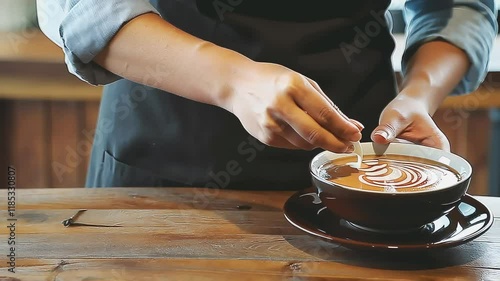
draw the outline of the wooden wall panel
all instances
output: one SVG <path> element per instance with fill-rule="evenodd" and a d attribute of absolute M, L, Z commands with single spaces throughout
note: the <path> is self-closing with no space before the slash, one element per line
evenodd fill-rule
<path fill-rule="evenodd" d="M 500 196 L 500 149 L 499 145 L 500 135 L 500 108 L 498 109 L 493 109 L 489 111 L 490 122 L 491 126 L 490 135 L 491 133 L 489 144 L 489 155 L 488 163 L 489 171 L 494 171 L 493 173 L 489 173 L 489 195 L 494 196 Z"/>
<path fill-rule="evenodd" d="M 84 187 L 85 180 L 91 149 L 93 133 L 96 125 L 99 106 L 99 101 L 21 101 L 0 100 L 0 164 L 2 169 L 14 164 L 18 170 L 18 188 L 53 187 Z M 1 183 L 0 187 L 5 187 L 5 183 Z"/>
<path fill-rule="evenodd" d="M 50 143 L 51 151 L 50 168 L 51 187 L 78 187 L 82 186 L 81 181 L 82 176 L 81 173 L 84 162 L 82 153 L 78 145 L 79 139 L 83 125 L 83 107 L 81 103 L 64 101 L 54 101 L 50 103 L 50 117 L 51 139 Z"/>
<path fill-rule="evenodd" d="M 8 163 L 7 155 L 7 151 L 9 150 L 7 139 L 9 137 L 9 133 L 7 127 L 9 123 L 10 119 L 9 102 L 5 100 L 0 100 L 0 171 L 5 171 L 10 163 Z M 0 188 L 5 188 L 7 184 L 5 181 L 1 182 L 0 180 Z"/>
<path fill-rule="evenodd" d="M 4 129 L 6 133 L 6 140 L 7 144 L 6 157 L 8 164 L 15 165 L 17 172 L 17 187 L 23 188 L 48 187 L 50 183 L 49 168 L 50 159 L 48 145 L 49 136 L 47 103 L 36 101 L 9 101 L 7 104 L 9 115 L 7 119 L 7 124 Z"/>
<path fill-rule="evenodd" d="M 451 151 L 456 154 L 462 156 L 470 162 L 473 168 L 473 175 L 468 193 L 475 195 L 484 195 L 488 194 L 488 153 L 489 149 L 488 145 L 490 140 L 490 122 L 487 110 L 478 110 L 470 111 L 458 108 L 447 108 L 439 110 L 434 116 L 434 119 L 443 132 L 447 135 L 451 145 Z"/>
<path fill-rule="evenodd" d="M 467 152 L 466 142 L 463 137 L 466 133 L 468 125 L 467 120 L 463 120 L 455 110 L 451 108 L 447 108 L 438 110 L 433 117 L 439 127 L 447 137 L 450 143 L 450 147 L 452 152 L 462 156 L 465 156 Z"/>
<path fill-rule="evenodd" d="M 490 120 L 487 111 L 483 110 L 471 112 L 468 123 L 467 135 L 463 138 L 467 140 L 467 157 L 473 168 L 473 173 L 470 192 L 471 194 L 480 195 L 487 195 L 489 191 L 488 188 L 489 181 L 488 176 L 488 170 L 490 131 Z"/>

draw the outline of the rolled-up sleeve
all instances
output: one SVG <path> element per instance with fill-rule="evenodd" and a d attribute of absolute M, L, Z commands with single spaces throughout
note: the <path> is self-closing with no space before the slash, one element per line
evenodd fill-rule
<path fill-rule="evenodd" d="M 472 92 L 477 89 L 484 79 L 488 71 L 490 55 L 494 40 L 498 32 L 497 11 L 494 0 L 406 0 L 404 10 L 404 17 L 407 29 L 407 37 L 405 50 L 402 61 L 402 74 L 406 73 L 409 59 L 419 46 L 426 42 L 438 39 L 444 40 L 463 50 L 469 58 L 471 65 L 466 74 L 456 87 L 451 94 L 463 94 Z"/>
<path fill-rule="evenodd" d="M 93 62 L 94 57 L 101 51 L 124 24 L 139 15 L 152 12 L 159 14 L 157 10 L 146 0 L 37 0 L 37 9 L 39 26 L 44 34 L 61 47 L 65 55 L 65 59 L 69 72 L 92 85 L 99 85 L 111 83 L 121 78 Z"/>

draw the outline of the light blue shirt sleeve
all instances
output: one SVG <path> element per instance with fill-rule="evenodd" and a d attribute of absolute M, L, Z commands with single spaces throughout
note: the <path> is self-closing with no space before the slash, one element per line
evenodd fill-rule
<path fill-rule="evenodd" d="M 61 47 L 65 55 L 65 59 L 69 72 L 92 85 L 100 85 L 110 83 L 122 78 L 101 67 L 92 61 L 97 54 L 101 51 L 124 24 L 139 15 L 152 12 L 159 14 L 157 10 L 146 0 L 37 0 L 37 6 L 38 20 L 40 28 L 50 39 Z"/>
<path fill-rule="evenodd" d="M 454 95 L 470 93 L 476 90 L 485 78 L 488 70 L 490 55 L 494 40 L 498 33 L 497 14 L 497 8 L 493 0 L 406 0 L 404 8 L 404 17 L 406 24 L 406 30 L 407 39 L 402 61 L 402 74 L 406 74 L 408 61 L 419 46 L 426 42 L 437 39 L 445 40 L 463 50 L 469 57 L 471 65 L 464 77 L 452 92 Z"/>

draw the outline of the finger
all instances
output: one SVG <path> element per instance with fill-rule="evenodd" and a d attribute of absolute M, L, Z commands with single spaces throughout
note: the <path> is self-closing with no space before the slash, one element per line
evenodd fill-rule
<path fill-rule="evenodd" d="M 360 122 L 354 119 L 347 117 L 333 102 L 324 92 L 315 81 L 307 77 L 306 78 L 313 88 L 317 90 L 338 112 L 342 117 L 347 120 L 354 124 L 360 131 L 364 129 L 364 125 Z"/>
<path fill-rule="evenodd" d="M 412 123 L 409 118 L 395 117 L 390 119 L 386 118 L 382 118 L 381 125 L 375 128 L 371 136 L 372 140 L 377 143 L 388 144 L 386 143 L 397 142 L 397 138 L 409 141 L 410 142 L 440 149 L 450 151 L 450 147 L 449 142 L 444 134 L 439 129 L 429 115 L 421 121 L 416 124 L 423 124 L 421 125 L 410 124 Z"/>
<path fill-rule="evenodd" d="M 306 77 L 306 78 L 312 87 L 322 95 L 324 99 L 334 107 L 343 118 L 349 121 L 351 121 L 350 120 L 333 102 L 324 92 L 320 87 L 318 83 L 315 81 L 311 79 Z"/>
<path fill-rule="evenodd" d="M 354 119 L 349 119 L 351 123 L 353 123 L 361 132 L 364 128 L 364 125 L 360 122 Z"/>
<path fill-rule="evenodd" d="M 274 140 L 270 141 L 268 145 L 273 147 L 286 149 L 295 150 L 301 150 L 302 148 L 295 145 L 290 142 L 286 139 L 280 136 L 276 136 L 278 135 L 272 137 L 273 139 Z"/>
<path fill-rule="evenodd" d="M 383 115 L 380 121 L 380 125 L 376 127 L 373 131 L 371 135 L 372 140 L 377 143 L 386 144 L 394 141 L 396 137 L 397 137 L 409 126 L 411 122 L 409 118 L 405 118 L 401 116 L 389 114 L 388 117 L 384 117 L 388 115 Z"/>
<path fill-rule="evenodd" d="M 313 118 L 297 107 L 290 107 L 285 115 L 277 116 L 292 127 L 291 128 L 307 142 L 316 147 L 320 147 L 327 150 L 339 153 L 350 151 L 349 150 L 352 145 L 350 141 L 343 140 L 339 139 L 318 124 Z"/>
<path fill-rule="evenodd" d="M 279 119 L 275 119 L 270 115 L 267 120 L 266 128 L 270 131 L 270 135 L 277 136 L 276 141 L 281 144 L 286 142 L 289 144 L 286 144 L 287 148 L 294 147 L 293 149 L 313 150 L 313 149 L 318 147 L 311 144 L 305 140 L 291 127 L 285 122 Z"/>
<path fill-rule="evenodd" d="M 443 136 L 433 136 L 433 138 L 429 139 L 430 141 L 423 140 L 425 141 L 421 143 L 424 145 L 434 147 L 445 151 L 450 152 L 451 149 L 449 141 L 444 135 L 445 134 L 440 134 Z"/>
<path fill-rule="evenodd" d="M 263 143 L 271 147 L 281 148 L 294 150 L 298 150 L 303 149 L 291 143 L 286 139 L 281 136 L 275 134 L 273 135 L 265 136 L 258 139 Z"/>
<path fill-rule="evenodd" d="M 437 126 L 430 115 L 418 113 L 409 115 L 408 111 L 403 107 L 402 111 L 395 109 L 391 109 L 387 113 L 385 109 L 381 116 L 379 125 L 373 131 L 370 138 L 375 142 L 385 144 L 393 142 L 398 138 L 406 140 L 414 143 L 437 148 L 448 151 L 450 150 L 449 142 L 446 137 Z M 418 111 L 426 111 L 421 109 L 420 110 L 416 109 Z"/>
<path fill-rule="evenodd" d="M 428 146 L 433 147 L 444 150 L 448 152 L 450 151 L 450 145 L 449 141 L 446 136 L 439 128 L 436 123 L 432 120 L 432 117 L 426 115 L 428 123 L 431 124 L 432 131 L 429 135 L 429 137 L 423 140 L 421 144 Z"/>
<path fill-rule="evenodd" d="M 293 96 L 296 104 L 305 111 L 320 125 L 328 131 L 334 134 L 338 138 L 348 141 L 358 141 L 361 137 L 361 133 L 357 126 L 352 123 L 324 94 L 316 89 L 312 84 L 306 81 L 304 91 Z"/>
<path fill-rule="evenodd" d="M 448 140 L 444 134 L 436 127 L 432 132 L 427 135 L 423 136 L 418 136 L 414 133 L 407 132 L 400 134 L 399 138 L 413 143 L 420 144 L 426 146 L 444 150 L 450 152 L 450 144 Z"/>
<path fill-rule="evenodd" d="M 394 141 L 399 132 L 398 128 L 395 128 L 394 125 L 390 124 L 383 124 L 385 125 L 380 125 L 374 129 L 373 134 L 372 132 L 371 138 L 374 142 L 384 144 L 386 144 Z"/>
<path fill-rule="evenodd" d="M 261 131 L 260 129 L 261 134 L 258 139 L 263 143 L 269 146 L 273 147 L 289 149 L 298 150 L 303 148 L 293 144 L 284 137 L 283 136 L 285 135 L 284 130 L 288 125 L 283 122 L 276 121 L 273 117 L 269 116 L 266 120 L 265 125 L 261 126 Z"/>
<path fill-rule="evenodd" d="M 318 147 L 319 146 L 312 144 L 307 141 L 295 131 L 292 127 L 287 124 L 287 125 L 283 126 L 282 137 L 298 148 L 305 150 L 312 150 Z"/>
<path fill-rule="evenodd" d="M 445 137 L 445 139 L 435 136 L 432 137 L 424 140 L 420 143 L 423 145 L 440 149 L 445 151 L 450 152 L 450 146 L 449 142 Z"/>
<path fill-rule="evenodd" d="M 393 143 L 409 144 L 415 144 L 415 142 L 412 142 L 408 140 L 401 138 L 395 138 L 393 141 Z"/>

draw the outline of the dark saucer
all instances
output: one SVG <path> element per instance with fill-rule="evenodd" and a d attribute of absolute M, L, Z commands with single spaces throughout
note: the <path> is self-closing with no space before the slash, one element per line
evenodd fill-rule
<path fill-rule="evenodd" d="M 284 215 L 289 222 L 296 227 L 312 235 L 341 245 L 350 248 L 374 250 L 407 251 L 416 251 L 447 248 L 458 246 L 474 239 L 486 232 L 491 226 L 493 222 L 493 215 L 487 207 L 469 195 L 465 196 L 460 204 L 448 214 L 411 232 L 404 233 L 378 233 L 359 228 L 332 213 L 323 205 L 314 188 L 310 188 L 298 192 L 291 196 L 284 205 Z"/>

